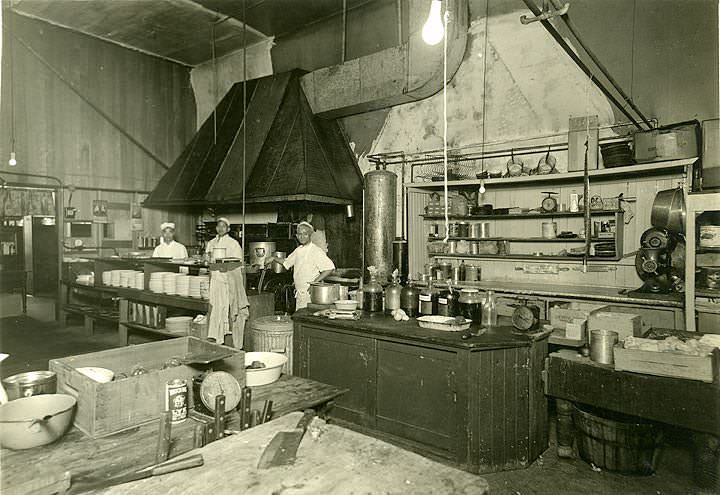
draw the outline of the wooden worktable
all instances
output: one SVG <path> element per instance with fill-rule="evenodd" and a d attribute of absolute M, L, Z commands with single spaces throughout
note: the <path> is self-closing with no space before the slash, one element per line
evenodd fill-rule
<path fill-rule="evenodd" d="M 488 482 L 481 477 L 446 466 L 373 438 L 315 419 L 300 445 L 294 465 L 258 470 L 256 466 L 262 451 L 277 432 L 292 430 L 302 415 L 298 413 L 292 413 L 242 433 L 209 445 L 197 451 L 203 455 L 205 464 L 201 467 L 113 487 L 103 492 L 108 495 L 144 495 L 157 493 L 188 494 L 269 494 L 290 493 L 298 495 L 365 493 L 462 493 L 481 495 L 488 493 Z M 313 430 L 319 434 L 316 438 L 311 434 Z"/>
<path fill-rule="evenodd" d="M 96 439 L 86 436 L 79 430 L 73 427 L 67 434 L 54 444 L 18 451 L 0 449 L 0 462 L 2 469 L 0 476 L 0 493 L 11 495 L 28 492 L 19 488 L 24 484 L 45 474 L 70 471 L 72 480 L 72 493 L 82 493 L 84 485 L 115 476 L 129 473 L 154 462 L 158 433 L 158 422 L 152 422 L 112 436 Z M 265 400 L 273 399 L 273 417 L 277 418 L 291 412 L 325 405 L 344 393 L 343 389 L 311 380 L 285 375 L 276 383 L 260 387 L 253 387 L 252 408 L 261 409 Z M 190 419 L 172 428 L 171 458 L 193 449 L 194 421 Z M 239 429 L 239 417 L 234 411 L 228 417 L 228 429 Z M 223 442 L 228 439 L 222 439 L 217 442 Z"/>

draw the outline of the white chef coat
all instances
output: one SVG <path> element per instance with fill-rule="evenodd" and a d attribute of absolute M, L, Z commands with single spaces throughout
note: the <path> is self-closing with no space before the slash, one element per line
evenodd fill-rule
<path fill-rule="evenodd" d="M 185 246 L 174 240 L 168 244 L 162 239 L 160 244 L 156 246 L 151 257 L 182 259 L 188 258 L 188 254 Z"/>
<path fill-rule="evenodd" d="M 309 292 L 310 283 L 314 281 L 321 272 L 334 269 L 335 265 L 320 247 L 311 242 L 307 244 L 297 247 L 286 259 L 283 264 L 287 270 L 294 266 L 293 278 L 296 291 L 296 309 L 305 308 L 310 301 Z"/>
<path fill-rule="evenodd" d="M 226 258 L 237 258 L 241 260 L 243 259 L 243 253 L 241 245 L 234 239 L 230 236 L 226 234 L 226 235 L 214 237 L 207 245 L 205 251 L 211 255 L 213 248 L 226 248 Z"/>

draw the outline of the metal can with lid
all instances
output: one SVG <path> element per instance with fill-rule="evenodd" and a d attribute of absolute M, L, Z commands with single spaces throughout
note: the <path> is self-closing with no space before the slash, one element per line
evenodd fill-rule
<path fill-rule="evenodd" d="M 457 237 L 460 237 L 465 238 L 469 237 L 469 225 L 468 223 L 463 221 L 458 223 L 457 232 Z"/>
<path fill-rule="evenodd" d="M 175 379 L 166 383 L 165 388 L 165 410 L 171 412 L 171 424 L 177 424 L 184 422 L 188 416 L 188 389 L 187 380 L 183 379 Z"/>
<path fill-rule="evenodd" d="M 465 281 L 474 282 L 479 280 L 479 275 L 480 271 L 478 266 L 474 265 L 467 264 L 465 267 Z"/>

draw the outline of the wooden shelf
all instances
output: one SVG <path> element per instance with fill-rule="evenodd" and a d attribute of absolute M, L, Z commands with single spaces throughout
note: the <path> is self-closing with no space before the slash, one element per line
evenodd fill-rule
<path fill-rule="evenodd" d="M 529 238 L 501 237 L 476 238 L 464 237 L 449 237 L 448 240 L 487 241 L 498 241 L 521 242 L 526 242 L 530 243 L 541 242 L 560 243 L 565 242 L 580 243 L 584 243 L 585 239 L 580 237 L 572 238 L 553 238 L 551 239 L 539 237 Z M 610 237 L 608 238 L 591 238 L 590 242 L 615 242 L 615 237 Z M 442 241 L 443 237 L 435 238 L 429 237 L 427 241 L 432 242 Z"/>
<path fill-rule="evenodd" d="M 149 327 L 141 324 L 130 322 L 122 322 L 122 325 L 132 329 L 165 336 L 170 337 L 184 337 L 189 334 L 183 333 L 178 333 L 170 332 L 165 329 L 161 329 Z"/>
<path fill-rule="evenodd" d="M 594 170 L 589 171 L 590 179 L 609 180 L 638 176 L 668 173 L 676 170 L 681 171 L 695 162 L 697 158 L 673 160 Z M 584 172 L 578 171 L 544 175 L 539 175 L 488 179 L 484 179 L 485 186 L 502 187 L 512 187 L 521 184 L 543 184 L 567 182 L 583 182 Z M 415 182 L 407 184 L 406 187 L 419 190 L 431 190 L 442 189 L 444 186 L 442 181 L 431 181 L 429 182 Z M 448 187 L 479 187 L 483 179 L 468 179 L 448 181 Z"/>
<path fill-rule="evenodd" d="M 562 212 L 548 213 L 534 212 L 517 214 L 497 215 L 469 215 L 465 216 L 451 215 L 447 216 L 451 220 L 469 220 L 492 219 L 500 220 L 509 219 L 528 219 L 547 218 L 570 217 L 583 217 L 585 212 Z M 624 210 L 591 210 L 591 216 L 609 216 L 624 213 Z M 426 220 L 445 220 L 444 215 L 420 215 Z"/>
<path fill-rule="evenodd" d="M 569 256 L 549 255 L 535 256 L 531 254 L 523 254 L 497 255 L 485 254 L 481 255 L 465 254 L 451 254 L 429 253 L 429 257 L 440 258 L 477 259 L 501 259 L 516 260 L 539 261 L 575 261 L 580 262 L 584 258 L 581 256 Z M 598 261 L 602 262 L 617 261 L 622 258 L 619 256 L 607 257 L 591 256 L 587 259 L 590 261 Z"/>
<path fill-rule="evenodd" d="M 696 296 L 703 297 L 720 298 L 720 289 L 698 288 L 696 288 L 695 293 Z"/>
<path fill-rule="evenodd" d="M 192 311 L 205 312 L 209 309 L 209 301 L 205 300 L 182 296 L 171 295 L 155 293 L 149 291 L 127 288 L 117 288 L 119 296 L 125 299 L 159 305 L 185 309 Z"/>

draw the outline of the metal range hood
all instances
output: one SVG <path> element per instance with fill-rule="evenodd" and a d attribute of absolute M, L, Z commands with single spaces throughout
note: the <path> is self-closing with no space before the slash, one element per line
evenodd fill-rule
<path fill-rule="evenodd" d="M 339 204 L 361 203 L 362 199 L 362 174 L 339 123 L 334 119 L 322 119 L 313 114 L 299 81 L 302 71 L 297 70 L 247 81 L 246 91 L 247 111 L 243 107 L 243 83 L 234 84 L 185 149 L 145 201 L 143 206 L 153 208 L 230 206 L 244 203 L 267 203 L 285 201 L 300 201 Z M 242 127 L 247 124 L 245 140 Z M 246 168 L 243 174 L 243 154 Z"/>

